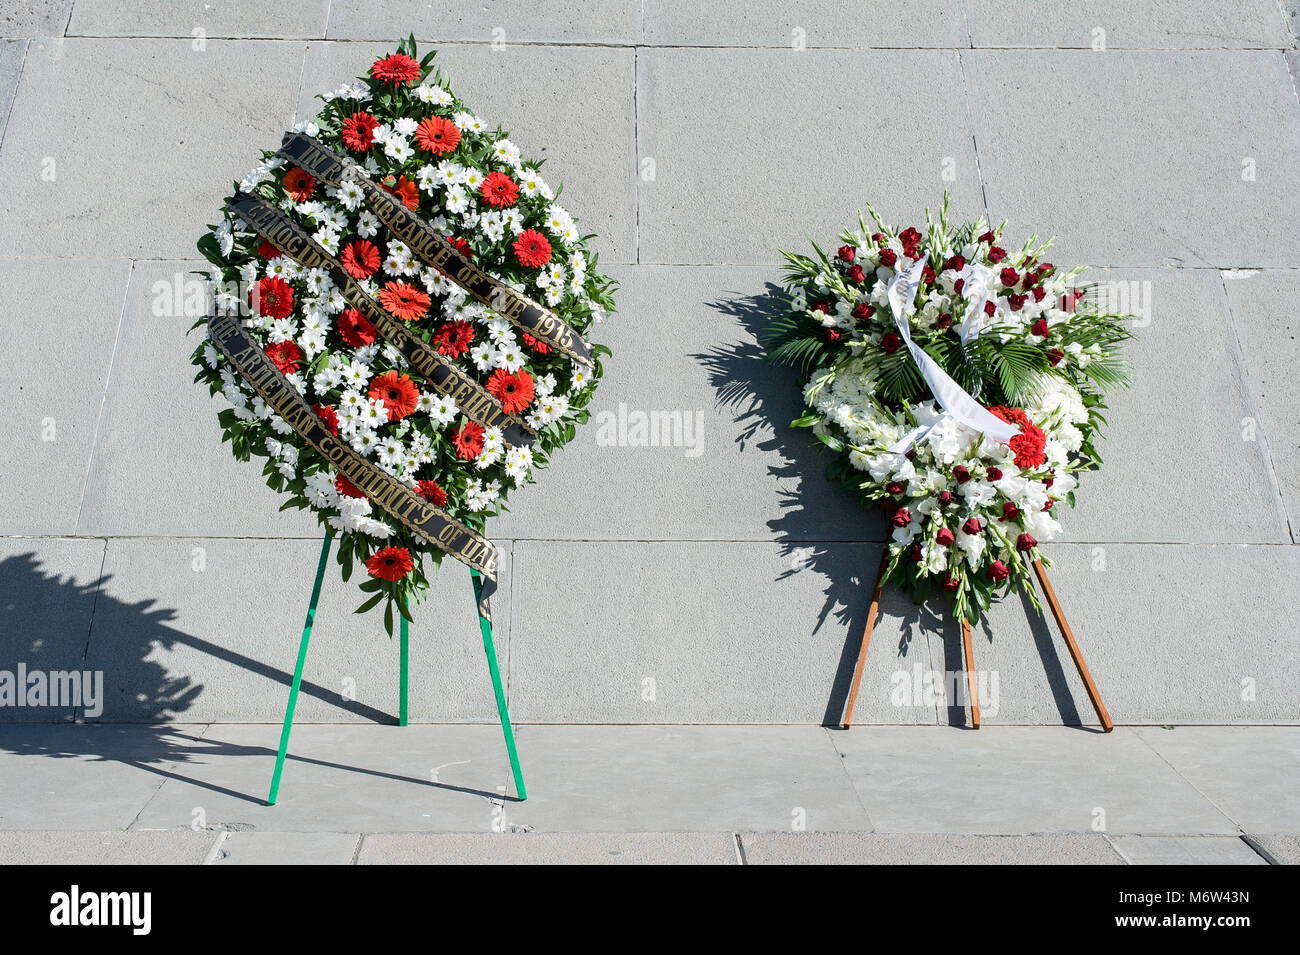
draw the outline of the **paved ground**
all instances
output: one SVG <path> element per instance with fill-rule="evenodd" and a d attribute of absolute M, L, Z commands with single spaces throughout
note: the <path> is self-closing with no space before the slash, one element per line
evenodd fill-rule
<path fill-rule="evenodd" d="M 1300 863 L 1300 727 L 1119 728 L 1112 734 L 1056 727 L 990 727 L 976 732 L 946 727 L 859 727 L 847 732 L 807 726 L 520 726 L 518 740 L 530 798 L 516 801 L 498 726 L 297 726 L 277 806 L 264 806 L 279 728 L 268 723 L 161 726 L 9 726 L 0 728 L 0 777 L 6 781 L 0 812 L 0 864 L 23 861 L 233 863 L 301 861 L 342 864 L 380 862 L 908 862 L 1261 864 Z"/>
<path fill-rule="evenodd" d="M 1115 719 L 1132 725 L 1300 722 L 1295 611 L 1300 560 L 1300 397 L 1296 299 L 1300 291 L 1300 108 L 1292 78 L 1295 21 L 1272 0 L 1010 5 L 981 0 L 857 4 L 757 2 L 736 13 L 684 0 L 462 4 L 322 0 L 1 2 L 0 109 L 0 277 L 9 332 L 0 362 L 0 413 L 8 450 L 0 460 L 0 668 L 101 670 L 105 721 L 197 723 L 223 754 L 268 745 L 265 729 L 214 725 L 279 719 L 318 546 L 310 520 L 277 513 L 278 499 L 218 443 L 212 402 L 189 385 L 187 317 L 168 303 L 229 183 L 324 91 L 360 71 L 399 34 L 437 45 L 459 91 L 531 153 L 543 153 L 624 292 L 603 336 L 616 352 L 595 410 L 677 410 L 704 423 L 699 448 L 599 447 L 590 428 L 492 530 L 506 553 L 498 632 L 514 717 L 522 723 L 822 723 L 840 712 L 884 529 L 821 478 L 824 461 L 786 427 L 798 403 L 789 375 L 762 365 L 752 338 L 779 273 L 777 249 L 832 235 L 868 200 L 893 220 L 916 216 L 948 189 L 960 214 L 1011 218 L 1016 230 L 1059 233 L 1057 262 L 1088 262 L 1130 291 L 1144 321 L 1134 352 L 1138 386 L 1114 400 L 1104 476 L 1087 480 L 1054 557 L 1056 584 Z M 975 653 L 988 687 L 987 724 L 1075 723 L 1093 718 L 1054 630 L 1010 602 L 992 613 Z M 311 722 L 373 722 L 396 707 L 396 650 L 375 620 L 351 616 L 356 591 L 331 578 L 324 596 L 299 716 Z M 412 718 L 436 723 L 490 719 L 494 709 L 473 620 L 469 581 L 449 567 L 414 630 Z M 961 723 L 962 709 L 904 691 L 926 671 L 960 670 L 957 632 L 889 594 L 857 710 L 864 723 Z M 0 707 L 0 721 L 47 723 L 71 718 L 73 708 Z M 125 828 L 150 799 L 123 795 L 122 816 L 79 828 Z M 540 750 L 590 731 L 524 726 Z M 685 828 L 745 828 L 743 818 L 685 814 Z M 1163 731 L 1150 728 L 1105 742 L 1116 751 L 1146 746 Z M 943 736 L 959 760 L 993 733 Z M 159 781 L 149 770 L 131 769 L 135 786 Z M 845 740 L 898 739 L 875 729 Z"/>

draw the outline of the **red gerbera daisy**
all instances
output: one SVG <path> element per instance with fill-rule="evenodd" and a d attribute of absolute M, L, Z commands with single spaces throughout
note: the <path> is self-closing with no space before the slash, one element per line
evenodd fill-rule
<path fill-rule="evenodd" d="M 540 355 L 549 354 L 552 350 L 551 346 L 531 335 L 527 333 L 521 333 L 521 337 L 525 345 Z"/>
<path fill-rule="evenodd" d="M 345 246 L 340 257 L 340 261 L 346 271 L 355 278 L 366 280 L 378 270 L 380 265 L 380 256 L 377 247 L 370 241 L 363 239 L 357 239 Z"/>
<path fill-rule="evenodd" d="M 408 283 L 390 280 L 378 294 L 379 301 L 385 309 L 398 318 L 409 322 L 424 316 L 430 304 L 430 297 L 424 292 Z"/>
<path fill-rule="evenodd" d="M 394 184 L 391 176 L 380 184 L 384 189 L 398 197 L 409 209 L 416 210 L 419 203 L 419 191 L 416 184 L 404 176 L 399 176 Z"/>
<path fill-rule="evenodd" d="M 284 341 L 266 346 L 265 352 L 280 372 L 287 375 L 297 372 L 304 355 L 298 345 L 292 341 Z"/>
<path fill-rule="evenodd" d="M 505 411 L 509 414 L 515 414 L 523 411 L 533 399 L 535 392 L 533 379 L 525 370 L 521 369 L 512 375 L 503 369 L 496 369 L 489 378 L 486 384 L 487 390 L 501 402 Z"/>
<path fill-rule="evenodd" d="M 519 190 L 517 184 L 507 175 L 498 171 L 493 171 L 486 176 L 480 187 L 480 193 L 485 202 L 497 208 L 504 208 L 512 205 L 517 201 Z"/>
<path fill-rule="evenodd" d="M 277 276 L 267 276 L 259 280 L 257 287 L 253 290 L 252 305 L 258 314 L 278 319 L 287 317 L 293 311 L 294 294 L 292 288 L 282 279 Z"/>
<path fill-rule="evenodd" d="M 1017 467 L 1023 469 L 1037 468 L 1045 462 L 1045 436 L 1043 431 L 1034 424 L 1022 409 L 1002 406 L 992 406 L 988 410 L 1003 421 L 1019 426 L 1021 433 L 1009 440 L 1008 445 L 1015 453 L 1014 461 Z"/>
<path fill-rule="evenodd" d="M 336 411 L 332 406 L 324 405 L 317 403 L 312 406 L 315 413 L 330 430 L 332 434 L 338 435 L 339 431 L 338 417 Z"/>
<path fill-rule="evenodd" d="M 484 442 L 484 429 L 477 423 L 470 421 L 453 435 L 453 443 L 458 456 L 465 461 L 475 458 L 482 450 Z"/>
<path fill-rule="evenodd" d="M 337 473 L 335 480 L 335 487 L 339 494 L 346 497 L 355 498 L 364 498 L 365 494 L 355 487 L 343 473 Z"/>
<path fill-rule="evenodd" d="M 516 258 L 524 267 L 539 269 L 549 262 L 552 252 L 550 244 L 542 234 L 532 229 L 527 229 L 520 233 L 513 245 L 513 250 Z"/>
<path fill-rule="evenodd" d="M 390 581 L 398 581 L 408 574 L 413 568 L 413 561 L 409 551 L 403 547 L 390 547 L 383 548 L 366 561 L 366 566 L 371 576 Z"/>
<path fill-rule="evenodd" d="M 474 341 L 474 330 L 471 323 L 464 321 L 453 321 L 444 324 L 438 329 L 433 338 L 433 343 L 440 353 L 451 358 L 457 358 L 469 351 Z"/>
<path fill-rule="evenodd" d="M 368 395 L 371 400 L 382 400 L 390 422 L 395 422 L 411 414 L 415 408 L 420 393 L 411 378 L 396 371 L 390 371 L 373 379 L 369 388 Z"/>
<path fill-rule="evenodd" d="M 367 151 L 374 143 L 374 131 L 379 124 L 377 119 L 371 114 L 367 112 L 358 112 L 351 115 L 345 120 L 341 130 L 341 134 L 344 144 L 350 149 L 357 151 Z"/>
<path fill-rule="evenodd" d="M 445 507 L 448 499 L 445 491 L 434 480 L 422 480 L 417 483 L 415 490 L 422 497 L 439 507 Z"/>
<path fill-rule="evenodd" d="M 258 252 L 259 256 L 268 260 L 280 257 L 282 253 L 271 244 L 264 239 L 259 241 Z"/>
<path fill-rule="evenodd" d="M 420 77 L 421 69 L 420 64 L 412 58 L 404 54 L 398 53 L 379 59 L 373 63 L 370 72 L 372 77 L 378 80 L 395 84 L 410 84 Z"/>
<path fill-rule="evenodd" d="M 338 330 L 345 343 L 355 348 L 364 346 L 373 343 L 376 337 L 376 327 L 357 310 L 353 308 L 347 308 L 338 318 Z"/>
<path fill-rule="evenodd" d="M 455 149 L 461 140 L 461 132 L 455 124 L 446 118 L 434 115 L 422 120 L 414 134 L 415 142 L 420 148 L 437 155 L 442 155 Z"/>
<path fill-rule="evenodd" d="M 314 190 L 315 182 L 314 178 L 304 170 L 294 167 L 287 172 L 284 178 L 284 187 L 287 193 L 297 202 L 306 202 L 311 196 Z"/>
<path fill-rule="evenodd" d="M 473 254 L 472 249 L 468 241 L 461 237 L 446 237 L 446 241 L 465 257 L 473 261 Z"/>

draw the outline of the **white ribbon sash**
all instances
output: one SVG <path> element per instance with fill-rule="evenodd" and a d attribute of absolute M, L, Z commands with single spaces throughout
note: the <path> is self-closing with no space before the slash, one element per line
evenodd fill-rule
<path fill-rule="evenodd" d="M 1001 443 L 1006 443 L 1020 433 L 1019 428 L 1002 420 L 991 413 L 946 373 L 911 337 L 907 313 L 915 300 L 925 263 L 923 258 L 914 263 L 907 271 L 897 273 L 889 286 L 888 297 L 898 331 L 936 400 L 945 413 L 927 424 L 919 426 L 889 448 L 892 453 L 902 453 L 948 416 L 976 432 L 980 432 Z M 987 288 L 981 288 L 972 297 L 960 330 L 963 343 L 978 335 L 975 323 L 978 312 L 988 299 Z"/>

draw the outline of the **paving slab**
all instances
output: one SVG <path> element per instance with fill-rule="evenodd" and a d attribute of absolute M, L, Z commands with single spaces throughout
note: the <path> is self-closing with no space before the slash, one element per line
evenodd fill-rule
<path fill-rule="evenodd" d="M 1295 656 L 1288 623 L 1295 595 L 1271 581 L 1291 579 L 1300 569 L 1300 552 L 1289 546 L 1080 545 L 1052 543 L 1043 551 L 1056 565 L 1047 572 L 1113 721 L 1122 724 L 1295 722 L 1299 717 L 1297 678 L 1285 662 Z M 998 603 L 975 630 L 974 653 L 977 668 L 989 681 L 998 674 L 998 713 L 983 713 L 987 723 L 1094 723 L 1098 722 L 1050 610 L 1041 615 L 1017 598 Z M 959 633 L 951 625 L 944 631 L 942 656 L 948 670 L 963 670 Z"/>
<path fill-rule="evenodd" d="M 9 0 L 0 7 L 0 37 L 55 37 L 63 34 L 73 7 L 74 0 Z"/>
<path fill-rule="evenodd" d="M 1244 378 L 1251 410 L 1259 416 L 1257 439 L 1268 452 L 1284 501 L 1293 539 L 1300 533 L 1300 410 L 1300 384 L 1292 372 L 1300 358 L 1300 319 L 1290 307 L 1278 308 L 1278 302 L 1294 302 L 1300 295 L 1300 272 L 1289 270 L 1268 270 L 1237 276 L 1227 272 L 1223 277 L 1238 340 L 1245 357 Z"/>
<path fill-rule="evenodd" d="M 1291 174 L 1300 155 L 1300 111 L 1282 53 L 1261 51 L 1206 52 L 976 51 L 961 52 L 985 192 L 993 220 L 1009 219 L 1018 230 L 1058 234 L 1053 261 L 1097 266 L 1290 267 L 1300 258 L 1300 235 L 1292 226 L 1300 207 L 1300 182 Z"/>
<path fill-rule="evenodd" d="M 1113 836 L 1111 841 L 1122 857 L 1131 865 L 1267 865 L 1267 862 L 1238 837 L 1228 836 L 1154 836 L 1131 834 Z"/>
<path fill-rule="evenodd" d="M 209 864 L 218 865 L 352 865 L 362 837 L 359 833 L 312 832 L 279 832 L 237 831 L 223 834 L 214 854 L 209 852 Z"/>
<path fill-rule="evenodd" d="M 869 828 L 870 823 L 822 730 L 816 727 L 658 726 L 524 726 L 518 730 L 518 743 L 529 794 L 527 802 L 505 805 L 502 826 L 554 832 L 650 831 L 788 831 L 797 824 L 811 831 Z"/>
<path fill-rule="evenodd" d="M 357 864 L 444 865 L 735 865 L 737 861 L 732 834 L 716 832 L 540 833 L 490 834 L 377 833 L 365 835 Z"/>
<path fill-rule="evenodd" d="M 957 54 L 943 51 L 831 51 L 642 49 L 637 56 L 638 149 L 644 172 L 640 186 L 640 262 L 670 264 L 779 264 L 779 249 L 806 251 L 809 236 L 825 247 L 871 202 L 888 221 L 920 221 L 925 207 L 939 208 L 946 188 L 951 194 L 954 214 L 971 217 L 984 210 Z M 863 87 L 874 77 L 925 77 L 925 82 L 910 83 L 906 99 L 887 109 Z"/>
<path fill-rule="evenodd" d="M 0 155 L 0 232 L 31 258 L 178 258 L 193 254 L 195 241 L 216 214 L 233 181 L 255 166 L 262 149 L 277 142 L 290 123 L 305 49 L 302 42 L 257 41 L 209 43 L 199 52 L 186 40 L 42 39 L 30 43 Z"/>
<path fill-rule="evenodd" d="M 114 350 L 130 266 L 127 261 L 83 261 L 25 260 L 0 262 L 0 281 L 6 290 L 7 306 L 2 322 L 8 331 L 8 344 L 0 358 L 0 411 L 8 425 L 6 446 L 11 450 L 0 464 L 0 483 L 21 506 L 6 508 L 0 518 L 0 534 L 74 534 L 79 507 Z"/>
<path fill-rule="evenodd" d="M 1286 834 L 1252 834 L 1251 838 L 1257 843 L 1278 862 L 1285 865 L 1300 865 L 1300 835 L 1292 833 Z"/>
<path fill-rule="evenodd" d="M 320 548 L 319 540 L 110 539 L 86 666 L 105 671 L 105 720 L 139 722 L 183 718 L 194 721 L 280 721 L 283 717 Z M 345 584 L 332 557 L 316 615 L 296 718 L 306 722 L 396 722 L 399 706 L 399 641 L 384 631 L 381 611 L 355 615 L 365 595 L 356 589 L 359 577 Z M 415 608 L 410 635 L 409 712 L 413 721 L 496 721 L 497 715 L 468 573 L 451 562 L 433 577 L 428 600 Z M 509 666 L 509 547 L 503 553 L 503 586 L 493 602 L 496 645 L 503 673 Z"/>
<path fill-rule="evenodd" d="M 297 510 L 279 511 L 285 497 L 268 488 L 262 475 L 264 457 L 238 463 L 222 439 L 217 414 L 229 404 L 192 381 L 196 370 L 187 358 L 203 339 L 203 329 L 186 332 L 203 314 L 200 280 L 193 272 L 201 266 L 195 261 L 135 262 L 125 301 L 120 332 L 77 527 L 79 533 L 107 536 L 203 536 L 318 537 L 322 532 L 313 513 Z"/>
<path fill-rule="evenodd" d="M 103 704 L 93 673 L 86 668 L 85 656 L 106 544 L 98 540 L 0 538 L 0 668 L 15 687 L 21 684 L 27 690 L 43 687 L 46 695 L 38 698 L 25 691 L 20 698 L 0 705 L 0 723 L 52 723 L 71 720 L 77 705 L 86 701 L 78 695 L 89 690 L 91 707 Z M 75 682 L 65 682 L 61 674 L 78 674 Z M 29 682 L 36 673 L 42 674 L 38 684 Z"/>
<path fill-rule="evenodd" d="M 1169 731 L 1149 726 L 1136 730 L 1137 735 L 1245 832 L 1300 832 L 1300 727 L 1252 727 L 1248 732 L 1241 728 L 1180 726 Z"/>
<path fill-rule="evenodd" d="M 1103 0 L 1085 5 L 1063 5 L 1040 0 L 1010 5 L 992 0 L 964 0 L 973 47 L 1022 47 L 1077 48 L 1102 51 L 1124 49 L 1225 49 L 1278 48 L 1290 45 L 1291 39 L 1276 0 L 1247 0 L 1229 5 L 1206 0 Z"/>
<path fill-rule="evenodd" d="M 612 271 L 620 283 L 619 309 L 590 336 L 614 350 L 605 362 L 606 376 L 591 406 L 592 419 L 531 486 L 512 498 L 512 512 L 494 522 L 492 532 L 511 537 L 567 540 L 646 539 L 786 540 L 800 544 L 820 540 L 884 540 L 884 524 L 823 476 L 832 456 L 819 453 L 807 430 L 788 427 L 802 411 L 796 373 L 766 361 L 756 339 L 778 308 L 769 284 L 780 279 L 777 269 L 710 267 L 620 266 Z M 584 506 L 576 511 L 570 505 L 575 485 L 583 488 Z"/>
<path fill-rule="evenodd" d="M 750 834 L 745 832 L 741 837 L 746 863 L 752 865 L 1021 865 L 1116 865 L 1124 862 L 1101 835 L 1087 834 L 984 836 L 936 834 L 858 833 Z"/>
<path fill-rule="evenodd" d="M 0 142 L 2 142 L 5 128 L 16 90 L 20 79 L 22 64 L 27 46 L 27 40 L 23 39 L 0 40 Z"/>
<path fill-rule="evenodd" d="M 66 830 L 95 832 L 127 829 L 164 782 L 175 772 L 186 773 L 192 750 L 206 728 L 184 724 L 140 726 L 82 725 L 0 726 L 0 777 L 6 780 L 5 800 L 0 805 L 0 830 Z M 178 821 L 173 828 L 189 828 L 190 817 Z"/>
<path fill-rule="evenodd" d="M 640 38 L 641 4 L 638 0 L 495 0 L 491 3 L 465 4 L 419 0 L 332 0 L 328 34 L 331 39 L 369 39 L 395 41 L 413 31 L 419 42 L 431 37 L 439 42 L 467 42 L 492 43 L 499 46 L 534 43 L 578 43 L 632 45 Z"/>
<path fill-rule="evenodd" d="M 215 839 L 214 834 L 206 832 L 30 832 L 0 831 L 0 865 L 194 865 L 202 863 Z"/>
<path fill-rule="evenodd" d="M 874 1 L 854 5 L 851 13 L 833 0 L 815 0 L 794 5 L 776 0 L 767 0 L 735 6 L 691 3 L 687 0 L 646 0 L 644 41 L 647 45 L 719 47 L 806 48 L 952 48 L 968 46 L 966 24 L 960 4 L 932 0 L 900 5 Z"/>
<path fill-rule="evenodd" d="M 831 737 L 878 832 L 921 833 L 1016 834 L 1078 832 L 1139 833 L 1237 833 L 1235 823 L 1148 747 L 1136 731 L 1120 727 L 1110 734 L 1067 728 L 986 726 L 977 731 L 942 727 L 873 727 L 834 732 Z"/>
<path fill-rule="evenodd" d="M 838 721 L 844 705 L 879 555 L 879 545 L 824 545 L 806 559 L 780 545 L 726 542 L 634 542 L 582 543 L 517 541 L 512 626 L 511 697 L 514 718 L 526 722 L 730 723 Z M 882 624 L 876 653 L 870 658 L 873 685 L 917 664 L 931 667 L 927 640 L 912 641 L 922 628 L 915 615 L 891 604 L 891 616 Z M 934 704 L 898 707 L 885 695 L 872 695 L 859 701 L 859 719 L 893 722 L 934 721 Z"/>
<path fill-rule="evenodd" d="M 499 726 L 427 726 L 389 727 L 295 724 L 276 807 L 265 806 L 280 733 L 279 724 L 216 725 L 186 750 L 187 762 L 162 786 L 132 826 L 137 829 L 189 828 L 197 819 L 208 828 L 247 832 L 294 832 L 433 831 L 490 832 L 500 815 L 508 764 Z"/>
<path fill-rule="evenodd" d="M 89 3 L 78 3 L 73 10 L 67 36 L 222 38 L 256 38 L 287 39 L 323 37 L 330 0 L 281 0 L 273 4 L 253 0 L 224 0 L 216 4 L 208 0 L 94 0 Z"/>
<path fill-rule="evenodd" d="M 438 49 L 436 62 L 449 77 L 453 90 L 491 127 L 502 126 L 528 159 L 545 159 L 544 178 L 554 188 L 564 185 L 562 204 L 579 220 L 583 232 L 597 234 L 592 244 L 603 265 L 636 261 L 636 178 L 634 92 L 634 52 L 628 49 L 507 44 L 500 49 L 479 45 L 426 45 L 422 49 Z M 322 104 L 315 96 L 330 91 L 366 72 L 376 57 L 392 50 L 397 37 L 384 41 L 311 43 L 304 66 L 297 113 L 299 120 L 316 116 Z"/>

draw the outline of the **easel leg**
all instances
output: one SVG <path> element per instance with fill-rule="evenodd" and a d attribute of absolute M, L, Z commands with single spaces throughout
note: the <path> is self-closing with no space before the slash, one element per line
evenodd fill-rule
<path fill-rule="evenodd" d="M 1061 630 L 1079 674 L 1085 685 L 1086 690 L 1099 719 L 1104 732 L 1112 732 L 1113 725 L 1068 623 L 1040 560 L 1034 560 L 1034 567 L 1040 583 L 1057 624 Z"/>
<path fill-rule="evenodd" d="M 400 673 L 399 704 L 399 726 L 408 726 L 408 683 L 409 661 L 409 624 L 405 616 L 400 616 L 400 661 L 399 665 Z"/>
<path fill-rule="evenodd" d="M 884 577 L 889 561 L 889 547 L 885 544 L 869 607 L 862 640 L 842 721 L 842 729 L 848 729 L 851 725 L 874 625 L 878 616 Z"/>
<path fill-rule="evenodd" d="M 971 630 L 969 622 L 963 616 L 961 620 L 968 688 L 969 704 L 971 712 L 972 728 L 976 730 L 980 728 L 980 716 L 976 674 L 974 666 Z"/>
<path fill-rule="evenodd" d="M 527 798 L 526 789 L 520 765 L 493 641 L 491 622 L 480 614 L 479 621 L 500 718 L 507 748 L 518 799 L 523 802 Z M 478 571 L 471 569 L 476 607 L 481 599 L 482 585 Z"/>
<path fill-rule="evenodd" d="M 276 802 L 284 763 L 307 653 L 308 645 L 332 541 L 332 533 L 328 529 L 325 534 L 304 628 L 289 696 L 272 780 L 267 802 L 272 807 Z"/>

